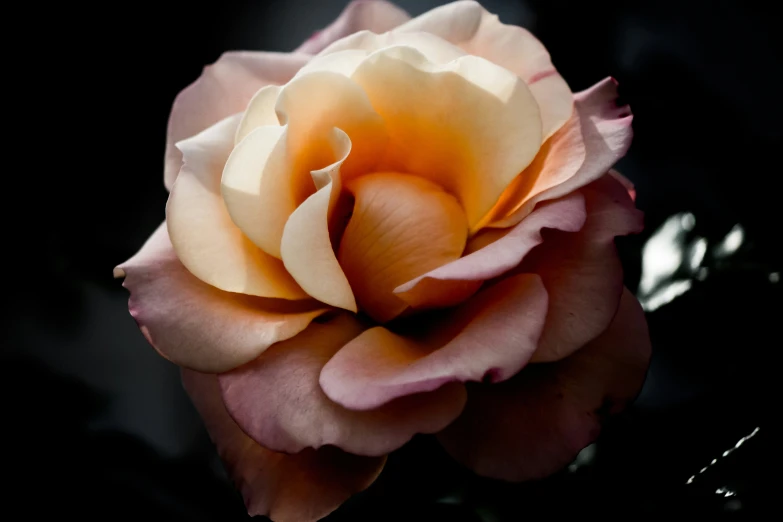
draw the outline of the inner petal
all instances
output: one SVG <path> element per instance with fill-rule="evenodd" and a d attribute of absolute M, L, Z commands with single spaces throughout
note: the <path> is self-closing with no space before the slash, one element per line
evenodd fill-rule
<path fill-rule="evenodd" d="M 363 175 L 346 185 L 355 198 L 354 210 L 339 245 L 338 260 L 350 284 L 360 309 L 378 321 L 385 322 L 397 316 L 407 307 L 406 303 L 394 295 L 393 290 L 401 284 L 460 257 L 465 247 L 468 231 L 466 216 L 456 198 L 431 181 L 415 176 L 390 172 Z"/>
<path fill-rule="evenodd" d="M 310 173 L 336 161 L 331 144 L 332 130 L 337 127 L 347 134 L 352 144 L 351 153 L 342 166 L 343 175 L 353 175 L 373 169 L 386 144 L 386 137 L 381 118 L 374 111 L 362 89 L 345 76 L 333 72 L 315 71 L 296 78 L 280 89 L 276 100 L 273 89 L 258 93 L 246 111 L 237 137 L 241 138 L 226 164 L 222 180 L 222 193 L 231 218 L 250 240 L 270 255 L 281 258 L 281 244 L 284 227 L 294 210 L 316 191 Z M 275 101 L 275 112 L 281 126 L 271 125 L 271 102 Z"/>
<path fill-rule="evenodd" d="M 444 64 L 435 64 L 414 47 L 397 46 L 383 49 L 372 54 L 357 67 L 351 78 L 364 89 L 374 109 L 383 118 L 389 138 L 389 149 L 379 168 L 413 174 L 430 179 L 455 195 L 464 209 L 471 230 L 475 230 L 481 219 L 493 206 L 509 183 L 533 160 L 541 144 L 542 128 L 538 105 L 523 81 L 514 74 L 482 58 L 466 55 Z"/>

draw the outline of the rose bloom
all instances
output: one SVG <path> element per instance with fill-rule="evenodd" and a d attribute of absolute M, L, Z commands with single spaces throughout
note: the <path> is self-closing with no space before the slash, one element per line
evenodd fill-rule
<path fill-rule="evenodd" d="M 115 270 L 131 293 L 129 309 L 147 340 L 164 357 L 182 367 L 183 381 L 251 514 L 265 514 L 280 522 L 320 519 L 377 478 L 389 454 L 419 433 L 434 434 L 450 455 L 482 476 L 515 481 L 544 477 L 564 467 L 598 435 L 602 419 L 629 404 L 642 386 L 651 349 L 644 315 L 635 297 L 626 289 L 613 238 L 642 230 L 642 214 L 635 208 L 630 183 L 610 168 L 627 150 L 632 137 L 630 109 L 616 104 L 616 83 L 609 78 L 575 95 L 556 71 L 544 46 L 523 28 L 503 24 L 475 2 L 455 2 L 413 19 L 387 2 L 371 1 L 350 4 L 337 21 L 291 53 L 228 52 L 176 97 L 169 121 L 164 180 L 170 191 L 165 220 L 136 255 Z"/>

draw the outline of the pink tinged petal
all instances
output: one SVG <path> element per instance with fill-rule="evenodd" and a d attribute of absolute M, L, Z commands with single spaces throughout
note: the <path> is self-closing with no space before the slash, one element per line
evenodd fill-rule
<path fill-rule="evenodd" d="M 547 294 L 539 277 L 532 274 L 522 274 L 502 281 L 482 291 L 441 320 L 428 325 L 424 334 L 405 336 L 396 334 L 382 327 L 371 328 L 346 344 L 321 371 L 320 384 L 327 396 L 347 408 L 361 410 L 370 409 L 407 395 L 435 390 L 447 383 L 486 380 L 497 382 L 510 378 L 526 364 L 536 347 L 546 318 Z"/>
<path fill-rule="evenodd" d="M 280 89 L 272 88 L 259 92 L 246 111 L 237 134 L 240 140 L 226 164 L 222 180 L 222 191 L 231 218 L 253 243 L 270 255 L 281 258 L 281 244 L 284 226 L 294 210 L 315 192 L 310 172 L 322 168 L 337 161 L 332 144 L 334 127 L 338 128 L 351 138 L 351 152 L 342 165 L 343 175 L 349 176 L 372 169 L 385 149 L 387 139 L 382 119 L 373 109 L 361 88 L 345 76 L 333 72 L 319 71 L 301 76 Z M 271 121 L 273 109 L 280 125 L 253 126 Z"/>
<path fill-rule="evenodd" d="M 464 250 L 468 233 L 465 215 L 456 199 L 431 182 L 421 178 L 395 173 L 376 173 L 360 177 L 349 184 L 348 188 L 355 198 L 353 213 L 343 234 L 338 253 L 338 260 L 351 285 L 361 310 L 380 322 L 391 320 L 407 308 L 407 304 L 392 293 L 395 287 L 411 278 L 458 259 Z"/>
<path fill-rule="evenodd" d="M 649 362 L 651 347 L 643 311 L 631 293 L 625 289 L 617 315 L 608 329 L 592 342 L 571 356 L 556 363 L 529 365 L 510 381 L 495 385 L 478 385 L 469 389 L 468 405 L 462 416 L 437 436 L 445 448 L 458 461 L 483 476 L 514 481 L 544 478 L 572 462 L 578 452 L 598 438 L 602 421 L 606 415 L 617 413 L 631 403 L 641 388 Z"/>
<path fill-rule="evenodd" d="M 341 212 L 342 186 L 340 168 L 350 152 L 351 144 L 346 134 L 340 130 L 335 128 L 332 133 L 334 155 L 339 157 L 338 161 L 323 169 L 312 172 L 312 179 L 319 189 L 298 207 L 291 215 L 285 225 L 281 243 L 281 254 L 286 269 L 303 289 L 311 296 L 327 304 L 355 312 L 357 311 L 356 301 L 348 280 L 335 255 L 333 246 L 336 227 L 334 223 L 343 217 Z"/>
<path fill-rule="evenodd" d="M 319 385 L 319 375 L 324 365 L 342 346 L 361 333 L 364 328 L 356 319 L 342 313 L 325 324 L 313 323 L 303 332 L 292 339 L 277 344 L 249 364 L 219 376 L 223 397 L 228 411 L 245 433 L 264 446 L 278 451 L 296 452 L 309 447 L 319 448 L 326 445 L 333 445 L 351 453 L 361 455 L 383 455 L 401 446 L 417 433 L 433 433 L 439 431 L 460 414 L 466 398 L 464 386 L 456 383 L 433 392 L 402 398 L 370 411 L 351 411 L 333 402 L 324 394 Z"/>
<path fill-rule="evenodd" d="M 530 32 L 520 27 L 501 23 L 497 16 L 486 11 L 478 2 L 460 1 L 438 7 L 398 27 L 394 32 L 424 31 L 438 36 L 462 48 L 467 52 L 489 60 L 514 73 L 526 82 L 540 109 L 541 114 L 543 138 L 548 139 L 568 120 L 573 111 L 573 96 L 566 82 L 553 66 L 548 51 Z"/>
<path fill-rule="evenodd" d="M 520 267 L 520 271 L 536 273 L 542 277 L 550 297 L 546 325 L 533 361 L 546 362 L 562 359 L 596 337 L 608 326 L 615 314 L 623 288 L 623 270 L 614 242 L 614 237 L 639 232 L 643 229 L 643 214 L 636 209 L 625 188 L 609 174 L 582 189 L 587 204 L 587 220 L 584 227 L 578 233 L 551 232 L 540 246 L 529 255 Z"/>
<path fill-rule="evenodd" d="M 498 209 L 493 209 L 494 221 L 488 226 L 499 227 L 512 226 L 524 219 L 539 202 L 559 198 L 592 182 L 604 175 L 627 151 L 630 146 L 633 134 L 631 126 L 632 116 L 629 106 L 617 106 L 617 84 L 613 79 L 607 78 L 589 89 L 575 94 L 576 110 L 571 120 L 542 147 L 539 155 L 528 170 L 509 187 L 514 195 L 505 194 L 501 201 L 510 200 L 511 206 L 506 205 L 503 210 L 509 214 L 504 218 Z"/>
<path fill-rule="evenodd" d="M 307 296 L 286 271 L 281 261 L 270 256 L 253 244 L 232 221 L 222 197 L 220 184 L 222 171 L 233 145 L 233 138 L 239 119 L 238 115 L 226 119 L 195 136 L 178 144 L 184 155 L 184 166 L 173 187 L 166 208 L 168 231 L 173 245 L 179 259 L 191 273 L 203 281 L 221 290 L 270 298 L 303 299 Z"/>
<path fill-rule="evenodd" d="M 255 52 L 226 52 L 212 65 L 205 68 L 201 76 L 192 84 L 179 93 L 173 104 L 168 124 L 164 174 L 165 185 L 170 191 L 182 165 L 182 153 L 174 146 L 177 142 L 195 135 L 227 117 L 244 110 L 251 97 L 261 88 L 267 85 L 287 83 L 308 60 L 309 56 L 283 53 Z"/>
<path fill-rule="evenodd" d="M 379 0 L 359 0 L 350 2 L 337 19 L 328 27 L 316 33 L 295 51 L 304 53 L 315 54 L 334 42 L 359 31 L 368 30 L 377 33 L 382 33 L 388 31 L 410 19 L 407 13 L 390 2 Z"/>
<path fill-rule="evenodd" d="M 136 255 L 116 269 L 118 276 L 125 277 L 124 286 L 130 290 L 129 309 L 147 340 L 162 356 L 178 365 L 204 372 L 220 372 L 230 370 L 254 359 L 271 345 L 294 336 L 306 328 L 314 318 L 328 311 L 312 302 L 296 302 L 268 299 L 221 291 L 197 279 L 180 263 L 171 245 L 165 223 L 155 232 Z"/>
<path fill-rule="evenodd" d="M 387 458 L 351 455 L 333 447 L 325 447 L 318 450 L 309 449 L 293 455 L 275 452 L 258 445 L 237 426 L 225 410 L 216 376 L 184 370 L 182 374 L 183 384 L 200 415 L 230 477 L 243 496 L 248 514 L 252 516 L 267 516 L 275 522 L 313 522 L 326 516 L 355 494 L 361 492 L 372 484 L 382 471 Z"/>
<path fill-rule="evenodd" d="M 399 46 L 382 49 L 372 54 L 358 66 L 352 77 L 366 92 L 374 108 L 384 120 L 389 137 L 389 148 L 380 170 L 413 174 L 433 181 L 457 197 L 464 209 L 472 231 L 491 208 L 508 185 L 534 158 L 541 144 L 541 130 L 538 106 L 524 83 L 512 73 L 479 57 L 465 55 L 445 64 L 436 64 L 428 60 L 425 55 L 411 47 Z"/>
<path fill-rule="evenodd" d="M 470 283 L 479 283 L 499 276 L 517 267 L 531 250 L 543 241 L 541 234 L 542 229 L 547 228 L 570 232 L 575 232 L 581 229 L 585 222 L 586 216 L 584 197 L 576 192 L 556 201 L 539 206 L 531 215 L 501 237 L 453 262 L 443 265 L 396 288 L 395 294 L 410 305 L 417 308 L 442 307 L 444 303 L 453 304 L 453 296 L 460 296 L 460 289 L 470 288 Z"/>

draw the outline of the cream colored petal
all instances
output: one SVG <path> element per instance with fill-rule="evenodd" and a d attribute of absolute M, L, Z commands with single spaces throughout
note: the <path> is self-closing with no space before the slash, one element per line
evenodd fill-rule
<path fill-rule="evenodd" d="M 391 320 L 407 308 L 407 303 L 394 294 L 394 289 L 403 283 L 459 258 L 464 250 L 467 237 L 467 223 L 464 213 L 456 199 L 436 185 L 422 178 L 396 173 L 377 173 L 360 177 L 347 185 L 355 198 L 353 213 L 342 237 L 338 253 L 338 258 L 354 292 L 360 308 L 377 321 L 384 322 Z"/>
<path fill-rule="evenodd" d="M 168 231 L 177 256 L 190 272 L 203 281 L 222 290 L 272 298 L 302 299 L 308 297 L 288 274 L 280 261 L 266 254 L 247 239 L 231 220 L 221 196 L 220 183 L 222 170 L 233 144 L 233 139 L 240 118 L 237 114 L 178 144 L 183 154 L 184 165 L 172 189 L 166 208 Z"/>
<path fill-rule="evenodd" d="M 164 170 L 165 186 L 170 190 L 182 166 L 182 154 L 175 145 L 180 141 L 191 137 L 223 119 L 244 110 L 249 101 L 258 90 L 266 85 L 287 83 L 309 59 L 308 55 L 292 53 L 277 53 L 242 51 L 225 53 L 213 64 L 206 67 L 199 78 L 179 93 L 174 101 L 168 121 Z"/>
<path fill-rule="evenodd" d="M 356 302 L 351 287 L 334 254 L 330 222 L 340 217 L 341 176 L 340 170 L 351 151 L 351 144 L 347 135 L 339 129 L 334 129 L 330 135 L 332 148 L 339 159 L 328 167 L 312 173 L 313 180 L 320 188 L 293 212 L 285 225 L 281 243 L 281 253 L 285 267 L 301 287 L 311 296 L 329 305 L 357 312 Z"/>
<path fill-rule="evenodd" d="M 327 27 L 317 32 L 294 52 L 316 54 L 332 43 L 358 31 L 369 30 L 380 33 L 388 31 L 410 19 L 409 15 L 404 11 L 390 2 L 379 0 L 352 0 L 345 8 L 338 18 Z"/>
<path fill-rule="evenodd" d="M 366 30 L 361 31 L 335 42 L 320 53 L 305 67 L 312 67 L 328 59 L 329 56 L 349 51 L 364 51 L 366 56 L 376 51 L 395 46 L 408 46 L 413 47 L 426 56 L 428 60 L 440 64 L 449 62 L 468 53 L 440 37 L 426 32 L 390 32 L 379 34 Z"/>
<path fill-rule="evenodd" d="M 251 132 L 257 128 L 263 126 L 279 126 L 279 121 L 275 109 L 277 100 L 282 87 L 275 85 L 271 85 L 262 88 L 256 93 L 250 101 L 244 113 L 236 133 L 235 140 L 235 144 L 239 143 Z"/>
<path fill-rule="evenodd" d="M 295 79 L 281 89 L 277 97 L 275 110 L 282 127 L 265 126 L 254 129 L 237 145 L 226 165 L 223 175 L 223 193 L 227 207 L 236 225 L 260 248 L 270 255 L 281 258 L 281 241 L 285 224 L 296 208 L 316 191 L 310 172 L 331 164 L 338 160 L 330 143 L 332 128 L 339 128 L 349 136 L 353 144 L 350 155 L 341 166 L 342 175 L 349 176 L 373 169 L 385 148 L 387 139 L 381 118 L 373 109 L 361 88 L 345 76 L 332 72 L 316 71 Z M 269 109 L 266 100 L 258 98 L 259 105 L 252 104 L 242 122 L 254 121 L 252 111 L 258 110 L 265 115 Z"/>
<path fill-rule="evenodd" d="M 364 173 L 375 167 L 387 143 L 387 138 L 383 120 L 374 109 L 361 87 L 343 75 L 327 71 L 316 71 L 293 80 L 282 89 L 277 102 L 276 109 L 280 123 L 289 127 L 288 145 L 294 158 L 307 172 L 320 169 L 338 159 L 331 156 L 332 127 L 338 128 L 347 134 L 352 144 L 350 154 L 341 166 L 341 173 L 345 178 L 357 173 Z"/>
<path fill-rule="evenodd" d="M 457 197 L 465 211 L 471 231 L 492 207 L 506 187 L 534 158 L 541 144 L 541 124 L 538 106 L 525 84 L 518 77 L 482 58 L 466 55 L 441 65 L 429 61 L 424 54 L 411 47 L 400 46 L 383 49 L 370 55 L 355 71 L 352 79 L 366 91 L 372 105 L 384 120 L 389 137 L 389 148 L 382 166 L 383 170 L 409 173 L 432 180 Z"/>
<path fill-rule="evenodd" d="M 310 61 L 306 66 L 299 70 L 295 78 L 310 73 L 318 71 L 328 71 L 338 73 L 350 77 L 358 66 L 370 53 L 363 49 L 347 49 L 317 57 Z"/>
<path fill-rule="evenodd" d="M 393 32 L 400 33 L 426 31 L 438 36 L 458 46 L 467 52 L 487 59 L 511 71 L 526 82 L 540 107 L 544 140 L 554 134 L 569 118 L 573 110 L 573 96 L 567 84 L 553 66 L 548 51 L 530 32 L 520 27 L 501 23 L 497 16 L 486 11 L 479 3 L 471 1 L 461 1 L 438 7 L 396 28 Z"/>

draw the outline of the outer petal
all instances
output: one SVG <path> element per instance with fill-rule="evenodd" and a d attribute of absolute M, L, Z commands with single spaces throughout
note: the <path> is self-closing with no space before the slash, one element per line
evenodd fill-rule
<path fill-rule="evenodd" d="M 436 35 L 462 48 L 468 52 L 487 59 L 513 72 L 527 83 L 540 108 L 544 140 L 554 134 L 569 118 L 573 110 L 572 93 L 563 78 L 556 71 L 545 47 L 528 31 L 520 27 L 501 23 L 496 15 L 491 14 L 475 1 L 459 1 L 436 8 L 398 27 L 394 32 L 425 31 Z"/>
<path fill-rule="evenodd" d="M 350 157 L 342 158 L 344 176 L 372 170 L 385 149 L 386 139 L 383 122 L 360 87 L 344 76 L 333 72 L 317 71 L 295 79 L 280 90 L 275 102 L 276 115 L 284 127 L 264 126 L 252 129 L 252 123 L 268 121 L 269 104 L 273 98 L 262 91 L 254 99 L 245 114 L 238 137 L 246 134 L 231 154 L 223 173 L 222 188 L 226 204 L 233 221 L 258 246 L 269 254 L 279 258 L 284 226 L 294 210 L 315 191 L 310 172 L 324 167 L 340 159 L 334 152 L 332 130 L 336 127 L 348 135 L 352 143 Z"/>
<path fill-rule="evenodd" d="M 557 363 L 529 365 L 513 379 L 497 385 L 477 385 L 469 389 L 468 405 L 462 416 L 438 436 L 444 447 L 455 459 L 482 475 L 500 479 L 518 481 L 546 477 L 573 461 L 578 452 L 597 438 L 604 415 L 617 413 L 633 400 L 640 389 L 648 366 L 651 349 L 644 313 L 633 295 L 626 290 L 616 317 L 609 328 L 598 338 L 571 356 Z"/>
<path fill-rule="evenodd" d="M 348 4 L 341 14 L 330 26 L 316 33 L 295 51 L 305 53 L 316 54 L 332 43 L 359 31 L 367 30 L 379 33 L 388 31 L 407 21 L 411 18 L 406 12 L 389 2 L 381 0 L 355 0 Z"/>
<path fill-rule="evenodd" d="M 221 194 L 220 184 L 223 167 L 233 146 L 233 138 L 240 116 L 234 116 L 226 119 L 195 136 L 178 144 L 184 155 L 185 164 L 171 192 L 166 209 L 168 229 L 177 256 L 190 272 L 203 281 L 222 290 L 271 298 L 302 299 L 308 297 L 286 271 L 281 261 L 265 253 L 247 239 L 231 220 Z"/>
<path fill-rule="evenodd" d="M 604 175 L 628 151 L 633 135 L 631 126 L 632 116 L 629 106 L 617 106 L 617 83 L 609 77 L 589 89 L 575 95 L 576 109 L 574 117 L 542 147 L 538 157 L 524 173 L 511 184 L 499 203 L 503 209 L 508 209 L 508 202 L 518 202 L 504 219 L 497 213 L 499 209 L 493 209 L 493 214 L 501 218 L 488 226 L 497 227 L 513 226 L 529 215 L 538 202 L 559 198 L 588 184 Z"/>
<path fill-rule="evenodd" d="M 146 338 L 161 355 L 178 365 L 204 372 L 220 372 L 232 369 L 254 359 L 271 345 L 294 336 L 306 328 L 313 318 L 327 311 L 323 308 L 317 309 L 312 302 L 293 302 L 261 298 L 224 292 L 202 282 L 187 271 L 177 258 L 171 245 L 164 223 L 155 232 L 135 256 L 115 269 L 116 276 L 125 277 L 124 286 L 132 292 L 129 304 L 130 311 Z"/>
<path fill-rule="evenodd" d="M 530 253 L 520 267 L 520 271 L 539 274 L 543 279 L 550 298 L 546 325 L 533 361 L 554 361 L 571 354 L 605 330 L 616 313 L 623 287 L 623 269 L 613 240 L 617 236 L 640 232 L 643 227 L 643 214 L 635 208 L 624 187 L 609 174 L 582 189 L 587 204 L 587 221 L 579 233 L 551 232 L 540 246 Z"/>
<path fill-rule="evenodd" d="M 525 365 L 535 349 L 546 315 L 547 295 L 539 277 L 531 274 L 523 274 L 505 280 L 483 291 L 438 322 L 415 325 L 410 337 L 395 334 L 382 327 L 371 328 L 347 344 L 330 360 L 321 373 L 320 384 L 329 398 L 351 409 L 370 409 L 407 395 L 434 390 L 452 381 L 502 381 L 511 377 Z M 429 334 L 421 337 L 421 329 Z"/>
<path fill-rule="evenodd" d="M 541 232 L 544 227 L 569 232 L 575 232 L 581 229 L 584 224 L 586 217 L 584 198 L 581 194 L 576 193 L 537 208 L 529 217 L 510 230 L 502 237 L 482 248 L 409 281 L 395 289 L 397 296 L 413 307 L 420 308 L 442 306 L 446 304 L 454 304 L 453 296 L 460 295 L 460 289 L 465 288 L 468 282 L 479 283 L 499 276 L 517 267 L 531 250 L 542 242 Z"/>
<path fill-rule="evenodd" d="M 385 322 L 395 317 L 407 307 L 406 303 L 394 295 L 393 290 L 403 281 L 460 258 L 465 247 L 468 232 L 465 215 L 456 199 L 436 185 L 422 178 L 395 173 L 377 173 L 363 176 L 353 181 L 348 187 L 355 197 L 353 213 L 342 237 L 338 253 L 339 262 L 351 285 L 361 310 L 380 322 Z"/>
<path fill-rule="evenodd" d="M 266 85 L 286 83 L 308 60 L 310 56 L 282 53 L 254 52 L 230 52 L 222 55 L 216 63 L 205 68 L 201 76 L 192 84 L 179 93 L 174 102 L 168 124 L 164 174 L 165 185 L 170 191 L 182 165 L 182 154 L 175 146 L 177 142 L 195 135 L 230 115 L 243 111 L 251 98 L 258 90 Z"/>
<path fill-rule="evenodd" d="M 524 83 L 511 73 L 481 58 L 467 55 L 442 65 L 434 64 L 420 52 L 411 47 L 400 46 L 383 49 L 372 54 L 357 68 L 352 77 L 366 92 L 374 108 L 384 120 L 389 136 L 389 147 L 386 159 L 380 166 L 385 171 L 405 172 L 431 179 L 456 196 L 462 205 L 471 229 L 487 214 L 505 188 L 533 159 L 541 144 L 541 131 L 538 106 Z"/>
<path fill-rule="evenodd" d="M 276 522 L 314 522 L 329 514 L 354 494 L 366 489 L 378 477 L 386 461 L 386 457 L 364 457 L 349 454 L 330 446 L 317 450 L 306 450 L 294 455 L 275 452 L 260 446 L 242 432 L 225 410 L 215 376 L 183 370 L 182 379 L 185 388 L 203 419 L 210 436 L 233 481 L 241 492 L 249 515 L 266 515 Z"/>
<path fill-rule="evenodd" d="M 372 411 L 350 411 L 329 400 L 320 389 L 318 381 L 320 371 L 333 354 L 362 331 L 364 327 L 350 315 L 342 314 L 326 324 L 313 323 L 309 328 L 294 338 L 276 345 L 254 361 L 231 372 L 220 375 L 219 379 L 227 409 L 242 429 L 262 445 L 279 451 L 296 452 L 304 448 L 334 445 L 355 454 L 366 455 L 382 455 L 400 447 L 416 433 L 433 433 L 439 431 L 460 414 L 465 401 L 464 386 L 455 383 L 431 393 L 403 398 Z"/>

